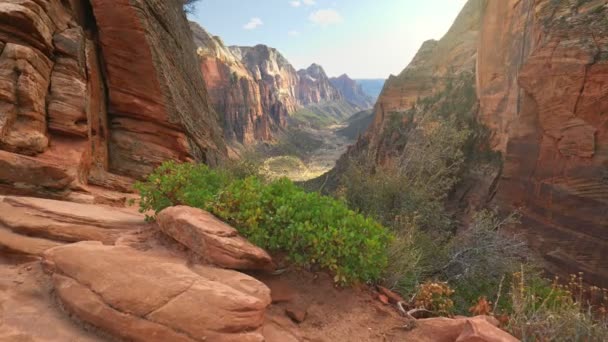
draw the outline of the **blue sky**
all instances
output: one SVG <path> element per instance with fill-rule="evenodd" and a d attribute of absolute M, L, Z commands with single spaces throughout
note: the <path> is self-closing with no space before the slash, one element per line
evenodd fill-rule
<path fill-rule="evenodd" d="M 439 39 L 447 31 L 466 0 L 202 0 L 190 18 L 198 22 L 214 35 L 219 35 L 227 45 L 247 45 L 265 44 L 277 48 L 298 70 L 314 62 L 323 66 L 330 77 L 345 73 L 354 78 L 385 78 L 392 74 L 397 74 L 407 65 L 423 42 L 428 39 Z"/>

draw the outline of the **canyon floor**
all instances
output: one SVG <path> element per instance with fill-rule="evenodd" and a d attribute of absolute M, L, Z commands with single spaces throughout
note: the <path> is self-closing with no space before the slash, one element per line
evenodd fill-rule
<path fill-rule="evenodd" d="M 322 128 L 305 127 L 300 129 L 300 132 L 306 135 L 311 139 L 319 142 L 319 146 L 311 151 L 308 151 L 299 156 L 293 154 L 284 154 L 276 156 L 272 156 L 265 159 L 262 168 L 262 173 L 271 178 L 276 178 L 285 177 L 298 182 L 310 180 L 319 177 L 333 168 L 341 155 L 345 153 L 349 145 L 353 144 L 355 141 L 339 134 L 338 131 L 346 127 L 346 124 L 335 124 Z"/>

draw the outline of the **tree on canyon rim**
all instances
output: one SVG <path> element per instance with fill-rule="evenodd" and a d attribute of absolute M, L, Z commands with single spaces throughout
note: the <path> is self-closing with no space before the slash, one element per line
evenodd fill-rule
<path fill-rule="evenodd" d="M 187 13 L 193 13 L 196 6 L 200 1 L 201 0 L 183 0 L 184 5 L 183 3 L 184 11 Z"/>

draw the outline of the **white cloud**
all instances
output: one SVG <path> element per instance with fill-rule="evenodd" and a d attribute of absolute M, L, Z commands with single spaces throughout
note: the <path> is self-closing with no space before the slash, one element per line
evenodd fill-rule
<path fill-rule="evenodd" d="M 300 36 L 300 32 L 295 30 L 292 30 L 288 32 L 288 35 L 292 37 L 295 37 Z"/>
<path fill-rule="evenodd" d="M 316 4 L 316 1 L 314 0 L 302 0 L 303 3 L 308 6 L 311 6 Z"/>
<path fill-rule="evenodd" d="M 300 2 L 302 1 L 295 0 L 294 1 L 290 1 L 291 6 L 294 7 L 300 7 L 302 3 Z"/>
<path fill-rule="evenodd" d="M 314 24 L 322 26 L 327 26 L 335 24 L 343 23 L 343 18 L 336 10 L 330 9 L 324 9 L 313 12 L 309 17 L 309 20 L 313 22 Z"/>
<path fill-rule="evenodd" d="M 252 17 L 249 22 L 244 25 L 243 28 L 247 30 L 251 30 L 255 29 L 260 26 L 263 25 L 263 21 L 258 17 Z"/>

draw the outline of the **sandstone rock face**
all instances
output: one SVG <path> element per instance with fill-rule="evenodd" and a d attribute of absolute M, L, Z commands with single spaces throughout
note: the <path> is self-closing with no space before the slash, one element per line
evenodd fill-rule
<path fill-rule="evenodd" d="M 272 265 L 271 257 L 262 249 L 250 243 L 238 234 L 236 230 L 216 218 L 211 214 L 199 209 L 183 206 L 166 208 L 157 215 L 157 221 L 162 231 L 184 245 L 210 263 L 223 268 L 246 270 L 259 270 L 270 269 Z"/>
<path fill-rule="evenodd" d="M 525 233 L 532 247 L 544 256 L 548 271 L 561 275 L 583 271 L 587 281 L 603 286 L 608 285 L 608 234 L 608 170 L 607 105 L 608 83 L 605 78 L 608 67 L 608 2 L 604 0 L 578 2 L 560 1 L 492 1 L 470 0 L 448 33 L 439 41 L 426 41 L 412 62 L 401 74 L 388 80 L 375 108 L 374 124 L 350 152 L 372 151 L 378 163 L 388 163 L 403 150 L 398 142 L 401 135 L 389 132 L 390 117 L 396 115 L 405 123 L 409 122 L 408 111 L 420 112 L 415 103 L 424 98 L 440 103 L 444 98 L 446 81 L 471 72 L 475 77 L 474 89 L 480 104 L 468 108 L 489 131 L 488 145 L 494 150 L 502 153 L 502 165 L 493 166 L 476 176 L 467 176 L 455 190 L 454 197 L 471 210 L 486 205 L 496 205 L 506 213 L 520 208 L 524 217 L 517 231 Z M 449 88 L 448 97 L 453 98 L 465 95 L 459 88 Z"/>
<path fill-rule="evenodd" d="M 503 153 L 504 165 L 495 200 L 503 209 L 522 208 L 523 214 L 521 229 L 528 237 L 532 245 L 542 252 L 550 270 L 559 274 L 583 271 L 587 280 L 605 287 L 608 283 L 607 245 L 608 241 L 608 184 L 606 178 L 608 167 L 608 129 L 606 115 L 608 111 L 608 60 L 607 1 L 589 1 L 576 3 L 547 1 L 506 1 L 488 3 L 479 50 L 479 93 L 481 108 L 480 117 L 493 131 L 493 147 Z"/>
<path fill-rule="evenodd" d="M 298 96 L 300 103 L 304 105 L 320 103 L 330 101 L 337 101 L 343 98 L 342 94 L 333 86 L 322 67 L 317 64 L 313 64 L 306 69 L 299 70 L 298 73 L 299 79 Z"/>
<path fill-rule="evenodd" d="M 86 106 L 87 94 L 85 48 L 86 44 L 84 33 L 80 27 L 75 27 L 56 34 L 53 39 L 57 55 L 51 78 L 48 109 L 49 123 L 49 129 L 63 133 L 86 137 L 88 133 Z"/>
<path fill-rule="evenodd" d="M 293 67 L 276 49 L 263 45 L 258 45 L 254 47 L 237 47 L 233 46 L 229 48 L 233 55 L 243 63 L 259 86 L 263 112 L 270 116 L 268 118 L 281 127 L 285 127 L 288 116 L 299 108 L 298 95 L 298 88 L 299 79 L 296 71 Z"/>
<path fill-rule="evenodd" d="M 272 139 L 272 131 L 279 127 L 279 122 L 275 122 L 271 115 L 266 115 L 262 107 L 262 102 L 259 84 L 247 68 L 224 44 L 219 37 L 213 37 L 198 24 L 191 22 L 190 24 L 201 65 L 201 68 L 212 105 L 217 111 L 224 116 L 224 131 L 227 139 L 236 141 L 243 144 L 251 144 L 257 141 L 267 141 Z"/>
<path fill-rule="evenodd" d="M 336 103 L 337 107 L 344 108 L 355 107 L 344 114 L 354 114 L 358 109 L 371 107 L 370 100 L 362 92 L 360 88 L 346 89 L 353 96 L 354 102 L 344 103 L 344 96 L 330 81 L 321 66 L 314 64 L 306 69 L 296 72 L 294 68 L 276 49 L 263 45 L 252 47 L 225 46 L 221 38 L 210 34 L 197 23 L 190 22 L 194 43 L 197 47 L 201 68 L 213 107 L 224 119 L 224 131 L 228 142 L 246 145 L 261 141 L 270 141 L 289 124 L 288 117 L 304 107 Z"/>
<path fill-rule="evenodd" d="M 166 159 L 186 161 L 196 159 L 213 165 L 225 157 L 226 150 L 216 114 L 210 106 L 196 56 L 188 24 L 179 3 L 152 0 L 130 1 L 74 0 L 11 0 L 0 3 L 0 151 L 0 163 L 4 165 L 0 174 L 1 191 L 48 197 L 68 198 L 73 193 L 91 192 L 90 184 L 121 191 L 129 191 L 132 178 L 141 178 Z"/>
<path fill-rule="evenodd" d="M 45 253 L 43 263 L 52 276 L 54 286 L 58 296 L 65 308 L 80 319 L 118 338 L 136 341 L 263 341 L 262 330 L 265 309 L 270 303 L 270 291 L 261 283 L 245 275 L 223 269 L 219 275 L 215 270 L 200 267 L 195 271 L 187 267 L 181 259 L 140 252 L 128 247 L 103 246 L 99 243 L 85 242 L 51 249 Z"/>
<path fill-rule="evenodd" d="M 92 5 L 100 35 L 101 49 L 106 67 L 109 96 L 110 156 L 110 170 L 132 177 L 142 177 L 165 159 L 188 160 L 194 157 L 215 165 L 225 153 L 221 132 L 217 131 L 217 119 L 209 104 L 202 78 L 196 70 L 197 66 L 191 34 L 180 4 L 163 1 L 113 1 L 93 0 Z M 124 65 L 130 65 L 130 69 L 125 69 Z"/>
<path fill-rule="evenodd" d="M 371 97 L 364 92 L 361 85 L 344 73 L 342 76 L 336 77 L 330 79 L 331 84 L 343 95 L 346 100 L 362 109 L 368 109 L 373 107 L 374 103 Z"/>
<path fill-rule="evenodd" d="M 485 5 L 485 0 L 472 0 L 467 3 L 446 35 L 439 41 L 429 40 L 424 43 L 409 65 L 397 76 L 389 76 L 374 108 L 374 119 L 366 132 L 337 164 L 336 173 L 342 172 L 351 158 L 356 158 L 364 154 L 380 165 L 394 165 L 399 160 L 408 158 L 409 144 L 424 143 L 426 126 L 425 121 L 445 121 L 448 116 L 470 116 L 477 111 L 477 102 L 475 96 L 475 73 L 477 44 Z M 444 114 L 443 118 L 435 114 L 449 102 L 448 107 L 458 109 Z M 474 184 L 480 183 L 479 178 L 470 182 Z M 477 191 L 464 191 L 472 196 Z M 409 136 L 404 144 L 403 135 Z M 468 202 L 469 198 L 463 198 L 461 202 Z"/>

